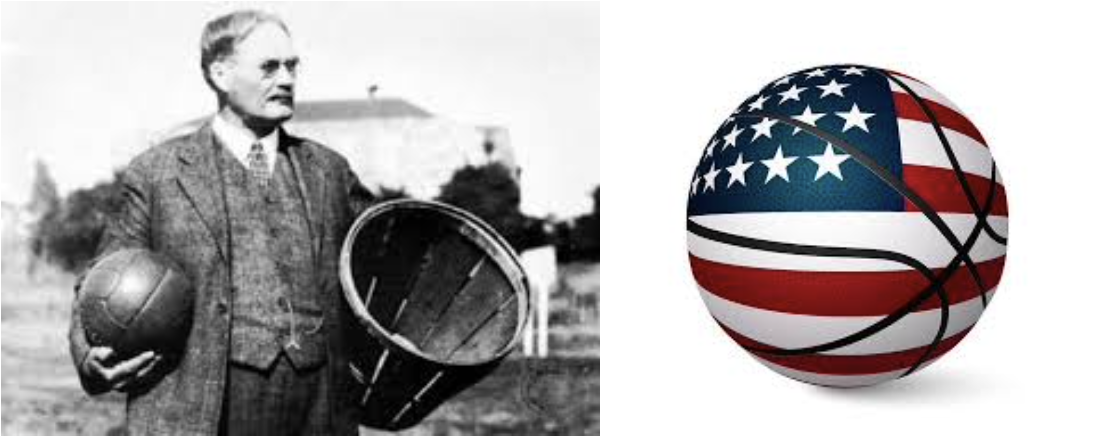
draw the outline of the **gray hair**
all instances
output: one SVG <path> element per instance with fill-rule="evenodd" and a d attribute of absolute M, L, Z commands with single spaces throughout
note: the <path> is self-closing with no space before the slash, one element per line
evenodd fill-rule
<path fill-rule="evenodd" d="M 234 52 L 237 45 L 259 26 L 266 23 L 276 24 L 289 35 L 290 33 L 286 25 L 277 15 L 257 10 L 244 10 L 234 12 L 215 18 L 206 24 L 200 41 L 201 53 L 200 63 L 205 81 L 215 91 L 219 91 L 213 83 L 209 75 L 209 67 L 215 62 L 222 60 Z"/>

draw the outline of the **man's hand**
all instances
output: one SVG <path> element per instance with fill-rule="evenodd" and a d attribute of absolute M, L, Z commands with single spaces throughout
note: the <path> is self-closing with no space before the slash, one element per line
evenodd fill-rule
<path fill-rule="evenodd" d="M 143 383 L 162 360 L 162 356 L 156 354 L 152 351 L 148 351 L 124 361 L 113 362 L 114 351 L 108 347 L 93 347 L 88 352 L 81 366 L 81 370 L 90 380 L 94 384 L 106 390 L 110 389 L 125 392 Z"/>

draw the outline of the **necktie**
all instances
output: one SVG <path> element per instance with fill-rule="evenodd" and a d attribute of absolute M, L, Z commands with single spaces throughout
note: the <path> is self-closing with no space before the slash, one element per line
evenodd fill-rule
<path fill-rule="evenodd" d="M 254 180 L 259 187 L 266 187 L 270 176 L 266 158 L 262 145 L 258 142 L 254 142 L 248 155 L 249 170 Z"/>

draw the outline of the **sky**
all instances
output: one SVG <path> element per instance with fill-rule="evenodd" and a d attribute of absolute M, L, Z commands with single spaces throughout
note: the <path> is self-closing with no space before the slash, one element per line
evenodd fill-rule
<path fill-rule="evenodd" d="M 248 7 L 276 12 L 287 22 L 302 60 L 298 85 L 298 100 L 365 98 L 368 85 L 379 84 L 378 95 L 402 97 L 436 114 L 466 124 L 506 126 L 522 173 L 523 209 L 530 214 L 568 217 L 591 209 L 590 191 L 599 183 L 600 128 L 599 83 L 599 8 L 593 3 L 37 3 L 3 3 L 0 7 L 0 143 L 2 147 L 2 200 L 22 204 L 28 198 L 35 159 L 45 161 L 63 193 L 108 179 L 113 169 L 126 163 L 134 153 L 134 143 L 150 134 L 214 111 L 216 102 L 200 76 L 198 43 L 204 23 L 220 14 Z"/>

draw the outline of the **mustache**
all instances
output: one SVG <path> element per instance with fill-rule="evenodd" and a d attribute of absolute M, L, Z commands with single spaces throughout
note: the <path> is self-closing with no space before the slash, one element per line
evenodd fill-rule
<path fill-rule="evenodd" d="M 294 92 L 285 92 L 283 93 L 277 93 L 267 97 L 267 101 L 294 101 Z"/>

